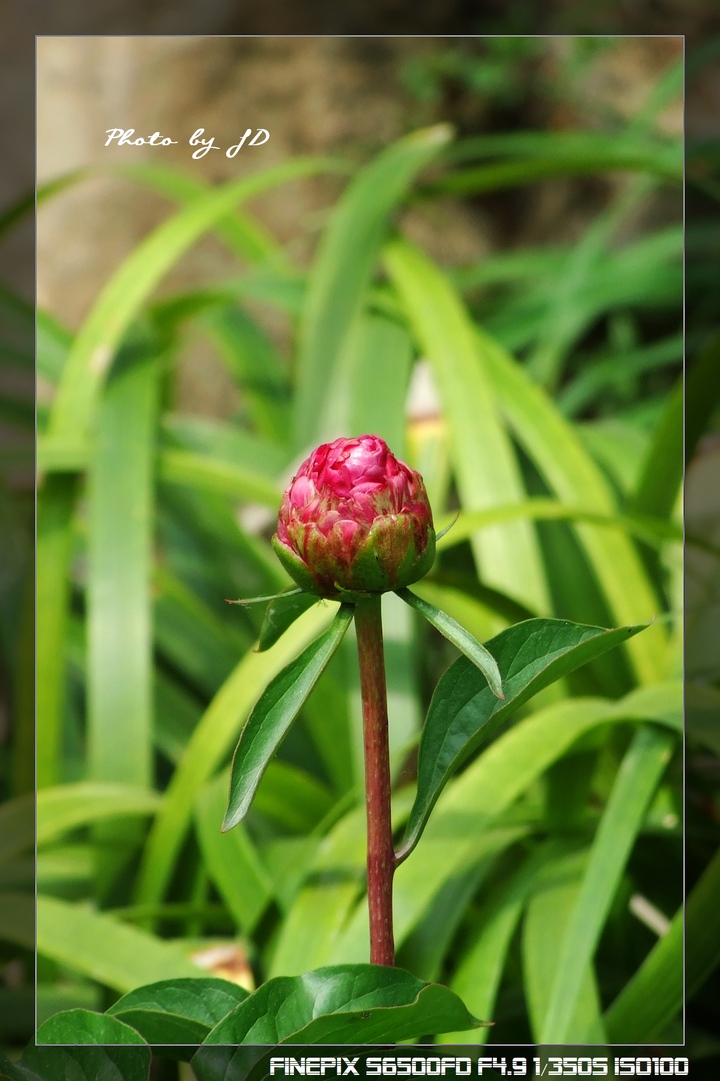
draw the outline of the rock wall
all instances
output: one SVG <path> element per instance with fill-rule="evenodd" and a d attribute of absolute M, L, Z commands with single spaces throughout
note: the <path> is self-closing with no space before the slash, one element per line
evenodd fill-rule
<path fill-rule="evenodd" d="M 101 284 L 144 235 L 170 212 L 167 201 L 107 172 L 108 165 L 147 163 L 172 165 L 214 183 L 307 154 L 338 155 L 359 163 L 402 134 L 427 122 L 450 119 L 464 130 L 484 130 L 488 108 L 481 95 L 455 94 L 425 106 L 409 93 L 401 76 L 404 64 L 448 48 L 453 38 L 384 37 L 89 36 L 38 39 L 38 182 L 42 184 L 75 170 L 90 169 L 90 176 L 41 207 L 38 217 L 38 301 L 73 331 L 81 324 Z M 404 228 L 444 263 L 468 263 L 499 244 L 559 242 L 577 237 L 620 178 L 599 182 L 558 181 L 509 194 L 504 200 L 435 200 L 426 208 L 405 212 Z M 570 94 L 514 121 L 521 126 L 578 127 L 597 125 L 605 113 L 627 118 L 637 112 L 668 65 L 681 54 L 681 38 L 620 39 L 585 70 Z M 278 187 L 252 202 L 252 209 L 299 263 L 306 261 L 344 180 L 326 174 Z M 220 366 L 200 346 L 180 369 L 180 403 L 197 411 L 224 414 L 232 410 L 232 394 Z M 160 292 L 211 282 L 238 270 L 236 262 L 217 240 L 209 237 L 194 248 L 162 285 Z M 569 46 L 566 38 L 548 38 L 539 63 L 550 81 L 563 72 Z M 105 145 L 107 129 L 134 129 L 134 137 L 149 138 L 155 131 L 177 142 L 168 146 Z M 234 158 L 222 151 L 237 143 L 247 128 L 269 130 L 270 140 L 255 149 L 244 145 Z M 187 139 L 199 128 L 219 146 L 193 161 Z M 680 104 L 665 111 L 660 126 L 676 134 L 682 125 Z M 266 325 L 283 346 L 287 328 L 271 317 Z"/>

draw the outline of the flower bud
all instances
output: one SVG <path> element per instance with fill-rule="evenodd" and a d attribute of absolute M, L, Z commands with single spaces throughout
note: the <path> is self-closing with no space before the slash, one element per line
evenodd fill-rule
<path fill-rule="evenodd" d="M 341 438 L 317 448 L 301 466 L 283 496 L 273 546 L 283 565 L 303 589 L 329 598 L 349 594 L 380 593 L 403 588 L 426 574 L 434 562 L 435 538 L 431 510 L 421 476 L 395 457 L 383 440 L 372 434 L 350 439 Z"/>

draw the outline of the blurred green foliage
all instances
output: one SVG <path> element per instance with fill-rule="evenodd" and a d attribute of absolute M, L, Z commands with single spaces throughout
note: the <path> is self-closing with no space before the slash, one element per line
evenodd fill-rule
<path fill-rule="evenodd" d="M 397 877 L 398 962 L 420 978 L 444 981 L 495 1027 L 439 1040 L 675 1042 L 680 1038 L 683 774 L 680 742 L 659 733 L 680 717 L 682 567 L 680 535 L 682 298 L 681 147 L 656 129 L 656 113 L 678 92 L 678 68 L 662 77 L 642 115 L 586 131 L 498 131 L 493 125 L 542 89 L 547 108 L 609 42 L 578 39 L 554 81 L 548 79 L 541 39 L 499 39 L 440 48 L 409 63 L 401 76 L 428 120 L 455 119 L 461 136 L 440 125 L 407 135 L 351 175 L 307 267 L 297 267 L 246 207 L 254 195 L 297 176 L 347 167 L 328 160 L 301 160 L 215 189 L 157 167 L 136 167 L 129 180 L 178 204 L 104 284 L 77 335 L 44 312 L 38 313 L 37 372 L 53 392 L 38 402 L 37 724 L 39 1021 L 69 1006 L 102 1008 L 143 981 L 198 971 L 190 956 L 220 942 L 256 981 L 332 963 L 366 960 L 361 743 L 352 641 L 340 649 L 265 776 L 245 825 L 220 836 L 231 749 L 253 703 L 270 678 L 327 623 L 333 606 L 316 605 L 266 653 L 253 653 L 263 613 L 225 605 L 225 598 L 270 593 L 288 582 L 267 543 L 283 485 L 306 450 L 326 438 L 374 431 L 425 476 L 439 528 L 459 510 L 462 523 L 417 591 L 483 639 L 535 613 L 607 626 L 656 620 L 648 631 L 537 696 L 448 787 L 446 805 Z M 31 967 L 32 921 L 22 904 L 32 885 L 32 574 L 26 549 L 33 503 L 12 472 L 31 461 L 23 445 L 5 460 L 2 620 L 3 669 L 14 686 L 14 732 L 1 757 L 5 823 L 22 827 L 1 851 L 0 933 L 4 959 Z M 452 195 L 480 208 L 486 198 L 512 200 L 532 184 L 608 177 L 575 244 L 501 246 L 474 265 L 442 267 L 398 228 L 399 212 Z M 454 655 L 448 645 L 391 596 L 385 612 L 397 824 L 410 810 L 417 736 L 435 683 Z M 712 286 L 718 227 L 700 220 L 686 231 L 694 279 L 688 351 L 706 350 L 706 362 L 690 370 L 699 432 L 717 401 Z M 224 421 L 172 411 L 177 359 L 190 335 L 204 335 L 234 382 L 237 409 Z M 158 301 L 154 289 L 195 241 L 212 229 L 236 255 L 239 269 L 225 281 Z M 704 774 L 688 809 L 689 881 L 694 886 L 717 843 L 717 775 Z M 20 372 L 32 364 L 32 311 L 3 292 L 3 363 Z M 701 957 L 688 957 L 688 988 L 699 986 L 720 949 L 720 924 L 699 895 L 693 911 L 704 936 Z M 3 396 L 3 418 L 21 432 L 33 424 L 23 388 Z M 264 305 L 285 318 L 293 348 L 283 354 L 256 314 Z M 492 110 L 476 130 L 450 107 L 458 92 Z M 688 741 L 700 756 L 719 753 L 712 727 L 695 720 Z M 27 1014 L 2 1010 L 4 1040 L 24 1039 Z M 409 387 L 418 381 L 433 388 L 422 409 L 406 410 Z M 687 543 L 717 561 L 714 539 L 688 533 Z M 712 146 L 697 153 L 707 194 Z M 39 198 L 62 198 L 62 186 L 52 185 Z M 703 688 L 717 696 L 720 671 Z"/>

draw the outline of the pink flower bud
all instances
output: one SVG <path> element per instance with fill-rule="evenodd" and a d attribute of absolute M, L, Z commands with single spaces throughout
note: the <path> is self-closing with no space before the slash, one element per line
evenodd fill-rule
<path fill-rule="evenodd" d="M 382 439 L 371 434 L 350 439 L 341 438 L 317 448 L 301 466 L 283 496 L 273 547 L 284 566 L 303 589 L 328 597 L 343 593 L 379 593 L 402 588 L 422 577 L 431 568 L 436 548 L 431 509 L 421 476 L 395 457 Z"/>

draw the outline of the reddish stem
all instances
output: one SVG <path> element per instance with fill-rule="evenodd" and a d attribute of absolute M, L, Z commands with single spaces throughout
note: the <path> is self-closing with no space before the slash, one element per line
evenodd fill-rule
<path fill-rule="evenodd" d="M 363 713 L 367 821 L 367 868 L 371 963 L 391 966 L 395 965 L 392 907 L 392 887 L 395 864 L 391 819 L 391 793 L 387 704 L 381 612 L 381 599 L 379 595 L 357 604 L 355 613 Z"/>

